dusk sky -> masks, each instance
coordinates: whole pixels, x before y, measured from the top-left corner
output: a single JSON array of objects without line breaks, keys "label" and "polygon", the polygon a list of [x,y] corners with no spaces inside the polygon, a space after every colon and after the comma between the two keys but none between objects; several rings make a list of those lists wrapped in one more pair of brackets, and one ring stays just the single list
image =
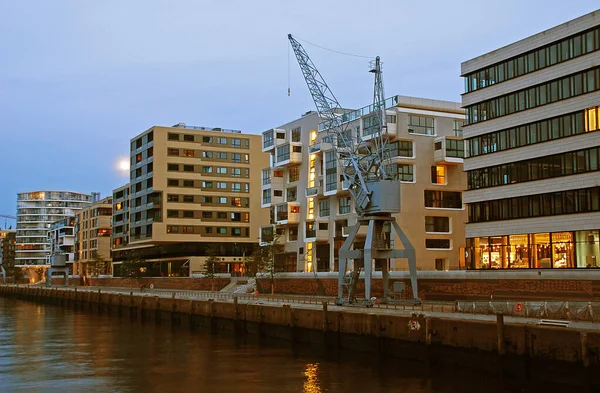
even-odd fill
[{"label": "dusk sky", "polygon": [[[128,175],[115,169],[119,157],[128,157],[129,139],[154,125],[168,126],[181,122],[191,125],[237,129],[256,134],[294,119],[315,108],[293,54],[289,49],[291,94],[288,98],[288,33],[324,47],[365,56],[382,56],[386,97],[394,94],[458,101],[463,90],[459,63],[598,9],[598,0],[580,1],[553,0],[484,2],[480,1],[302,1],[100,0],[0,0],[0,145],[1,151],[0,214],[16,215],[16,193],[25,191],[44,190],[100,191],[104,197],[128,181]],[[373,79],[367,68],[369,59],[339,55],[302,43],[342,105],[353,109],[371,103]]]}]

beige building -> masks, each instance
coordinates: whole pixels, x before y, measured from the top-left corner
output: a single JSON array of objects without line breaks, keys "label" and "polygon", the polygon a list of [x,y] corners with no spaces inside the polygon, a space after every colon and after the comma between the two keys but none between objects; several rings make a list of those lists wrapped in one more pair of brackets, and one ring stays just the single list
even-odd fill
[{"label": "beige building", "polygon": [[[462,190],[466,188],[466,177],[463,171],[463,151],[462,128],[464,113],[459,103],[399,96],[386,99],[390,160],[389,164],[394,166],[401,183],[401,213],[396,216],[416,251],[418,268],[425,270],[441,270],[458,269],[463,266],[464,230],[466,212],[462,203]],[[271,166],[262,170],[262,207],[270,211],[272,224],[261,228],[261,243],[266,244],[272,241],[274,229],[279,235],[279,241],[285,245],[285,252],[278,257],[278,269],[284,271],[337,271],[339,250],[357,219],[352,201],[336,162],[336,153],[323,130],[319,130],[319,118],[316,112],[309,112],[301,118],[282,126],[263,132],[263,151],[271,153]],[[351,136],[368,144],[372,134],[370,107],[365,107],[343,115],[350,124]],[[390,261],[390,270],[407,270],[407,262],[400,259]]]},{"label": "beige building", "polygon": [[98,258],[106,262],[105,267],[101,274],[111,274],[111,237],[112,229],[111,225],[112,213],[112,196],[101,199],[95,200],[91,205],[77,212],[75,219],[75,262],[73,265],[73,274],[81,276],[90,275],[87,267],[87,263],[94,260],[94,258]]},{"label": "beige building", "polygon": [[600,134],[599,130],[600,100],[600,14],[599,10],[463,63],[461,71],[466,83],[462,102],[468,114],[464,132],[467,155],[464,165],[468,175],[468,190],[464,193],[469,209],[469,219],[466,227],[468,267],[472,269],[559,268],[585,268],[600,267]]},{"label": "beige building", "polygon": [[154,126],[131,140],[131,172],[130,183],[113,191],[113,257],[117,271],[119,262],[128,259],[144,260],[143,273],[152,276],[183,276],[200,274],[209,246],[214,245],[221,262],[217,266],[218,272],[239,275],[245,271],[245,256],[249,256],[258,241],[260,227],[268,222],[268,211],[260,209],[259,187],[262,168],[268,165],[269,155],[261,152],[261,136],[244,134],[240,131],[217,128],[193,127],[181,123],[171,127]]}]

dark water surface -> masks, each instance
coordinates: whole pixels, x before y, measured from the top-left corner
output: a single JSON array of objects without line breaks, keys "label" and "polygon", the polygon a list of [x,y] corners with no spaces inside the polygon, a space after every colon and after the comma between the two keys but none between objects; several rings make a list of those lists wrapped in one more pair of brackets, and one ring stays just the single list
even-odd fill
[{"label": "dark water surface", "polygon": [[554,390],[550,387],[526,388],[521,382],[501,380],[494,376],[468,370],[433,366],[422,363],[400,361],[395,359],[382,360],[372,356],[353,353],[322,352],[317,348],[298,347],[292,348],[288,342],[259,340],[256,336],[247,336],[243,339],[235,338],[233,333],[211,334],[207,331],[132,321],[127,318],[77,311],[0,297],[0,392],[228,392],[247,393],[280,392],[319,393],[323,392],[370,393],[394,392],[415,393],[463,393],[544,391],[576,392],[574,388]]}]

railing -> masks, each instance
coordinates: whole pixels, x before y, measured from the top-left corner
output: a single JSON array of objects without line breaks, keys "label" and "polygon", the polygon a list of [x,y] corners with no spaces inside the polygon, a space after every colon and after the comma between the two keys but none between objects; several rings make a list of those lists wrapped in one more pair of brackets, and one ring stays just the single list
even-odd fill
[{"label": "railing", "polygon": [[[346,113],[341,115],[342,119],[342,124],[348,122],[356,120],[366,115],[373,113],[374,107],[372,104],[351,112]],[[398,104],[398,95],[387,98],[384,102],[385,109],[393,107]],[[319,126],[319,131],[322,131],[326,128],[324,127],[325,123],[321,123]]]}]

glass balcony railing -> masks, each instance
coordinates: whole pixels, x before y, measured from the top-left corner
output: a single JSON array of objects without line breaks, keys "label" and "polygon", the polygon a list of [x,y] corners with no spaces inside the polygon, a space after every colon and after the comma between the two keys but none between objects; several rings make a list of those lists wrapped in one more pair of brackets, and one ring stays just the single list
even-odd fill
[{"label": "glass balcony railing", "polygon": [[[359,119],[363,116],[370,115],[374,111],[374,107],[372,104],[351,112],[345,113],[341,115],[342,124],[353,121]],[[397,95],[385,99],[384,105],[385,109],[393,107],[397,105],[399,99]],[[326,126],[327,122],[319,123],[319,131],[324,131]]]}]

